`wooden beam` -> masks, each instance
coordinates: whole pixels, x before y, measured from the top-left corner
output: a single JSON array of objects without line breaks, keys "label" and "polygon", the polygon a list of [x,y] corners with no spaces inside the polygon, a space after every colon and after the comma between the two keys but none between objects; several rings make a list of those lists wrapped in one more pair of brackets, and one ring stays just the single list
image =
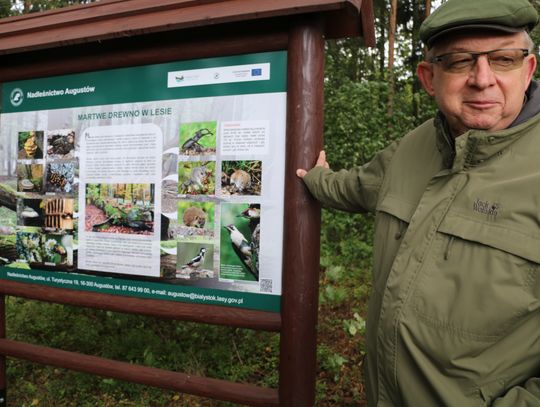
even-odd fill
[{"label": "wooden beam", "polygon": [[237,308],[159,300],[147,299],[105,294],[51,287],[35,284],[22,283],[13,281],[3,280],[0,286],[0,294],[50,302],[113,311],[151,316],[168,319],[196,322],[276,332],[281,329],[281,318],[279,313],[252,310]]},{"label": "wooden beam", "polygon": [[311,168],[322,146],[323,134],[323,106],[324,52],[323,21],[319,19],[305,19],[291,30],[288,60],[287,139],[285,183],[284,256],[282,306],[282,332],[280,346],[280,399],[284,407],[310,407],[314,405],[316,364],[316,352],[318,293],[320,245],[320,207],[308,192],[304,184],[295,174],[297,168]]},{"label": "wooden beam", "polygon": [[[226,56],[257,52],[275,51],[286,49],[288,41],[287,33],[281,24],[272,20],[271,24],[247,22],[231,27],[211,30],[202,28],[183,33],[177,31],[166,34],[154,34],[138,38],[127,38],[98,43],[91,43],[11,55],[0,55],[0,82],[77,73],[174,61],[195,59],[207,57]],[[262,29],[265,33],[246,37],[244,33]]]},{"label": "wooden beam", "polygon": [[[329,20],[330,32],[340,32],[340,36],[353,36],[362,35],[369,37],[374,30],[372,21],[364,18],[361,22],[361,12],[371,0],[198,0],[162,0],[158,2],[154,0],[105,0],[87,5],[68,7],[63,9],[0,20],[0,54],[10,54],[91,42],[101,41],[204,26],[212,26],[249,21],[262,21],[271,18],[340,11],[339,17],[347,16],[356,20],[357,24],[346,24],[347,31],[343,30],[341,18]],[[363,33],[358,29],[363,24]]]},{"label": "wooden beam", "polygon": [[6,339],[0,339],[0,354],[43,364],[131,382],[190,394],[254,406],[279,406],[277,390],[250,385],[203,377],[138,365],[72,352],[65,351]]}]

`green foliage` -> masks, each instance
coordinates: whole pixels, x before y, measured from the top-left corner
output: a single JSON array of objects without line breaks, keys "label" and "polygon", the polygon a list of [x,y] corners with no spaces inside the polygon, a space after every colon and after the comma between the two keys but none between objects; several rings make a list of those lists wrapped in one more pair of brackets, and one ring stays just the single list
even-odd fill
[{"label": "green foliage", "polygon": [[87,4],[93,2],[97,0],[31,0],[17,1],[11,0],[12,3],[15,3],[15,11],[23,14],[39,12],[53,9],[65,7],[73,5],[82,4]]},{"label": "green foliage", "polygon": [[0,18],[3,18],[9,16],[11,13],[11,9],[12,3],[11,5],[11,0],[0,0]]},{"label": "green foliage", "polygon": [[122,219],[126,219],[126,214],[118,207],[111,204],[112,203],[106,203],[104,209],[105,213],[108,218],[112,218],[113,220],[113,224],[120,224]]},{"label": "green foliage", "polygon": [[99,197],[100,195],[100,188],[99,184],[87,184],[86,189],[86,195],[88,199],[92,199],[93,200]]},{"label": "green foliage", "polygon": [[318,347],[317,354],[317,358],[321,369],[325,370],[329,375],[331,375],[334,381],[337,381],[342,368],[348,360],[344,356],[339,353],[334,351],[324,344],[323,344]]},{"label": "green foliage", "polygon": [[365,334],[365,330],[366,324],[365,320],[361,317],[359,313],[355,312],[353,315],[353,319],[345,320],[343,321],[343,325],[346,332],[353,337],[358,334],[363,335]]},{"label": "green foliage", "polygon": [[17,222],[17,216],[16,211],[14,211],[2,206],[0,206],[0,225],[5,226],[15,226]]}]

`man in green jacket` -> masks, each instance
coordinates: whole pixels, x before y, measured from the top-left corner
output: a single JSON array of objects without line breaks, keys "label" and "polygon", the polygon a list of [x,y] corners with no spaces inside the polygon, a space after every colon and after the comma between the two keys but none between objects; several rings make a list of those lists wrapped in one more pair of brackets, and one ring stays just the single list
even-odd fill
[{"label": "man in green jacket", "polygon": [[367,366],[365,379],[369,406],[403,406],[420,407],[443,406],[540,406],[540,88],[531,78],[537,66],[528,31],[536,25],[539,16],[527,0],[447,0],[422,24],[421,37],[428,48],[426,60],[419,65],[417,73],[425,89],[436,101],[440,111],[436,116],[378,154],[372,161],[361,167],[335,172],[331,171],[322,151],[314,169],[297,171],[313,195],[325,205],[352,212],[372,211],[376,213],[374,253],[374,276],[367,321]]}]

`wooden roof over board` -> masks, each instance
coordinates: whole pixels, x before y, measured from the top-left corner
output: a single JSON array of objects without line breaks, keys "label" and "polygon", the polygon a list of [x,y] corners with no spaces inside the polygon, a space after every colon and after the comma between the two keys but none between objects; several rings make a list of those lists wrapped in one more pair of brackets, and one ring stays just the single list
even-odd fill
[{"label": "wooden roof over board", "polygon": [[361,36],[367,46],[373,46],[375,42],[372,0],[158,0],[102,0],[94,3],[4,19],[0,20],[0,55],[14,54],[80,44],[193,28],[266,19],[279,18],[318,13],[325,15],[325,33],[328,38],[336,38]]}]

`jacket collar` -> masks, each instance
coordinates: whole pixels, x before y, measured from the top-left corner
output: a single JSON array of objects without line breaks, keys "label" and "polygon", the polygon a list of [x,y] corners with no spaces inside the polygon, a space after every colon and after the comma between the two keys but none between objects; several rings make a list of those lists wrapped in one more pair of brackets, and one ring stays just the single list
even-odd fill
[{"label": "jacket collar", "polygon": [[455,172],[480,165],[493,156],[500,153],[515,141],[524,133],[524,129],[540,121],[540,85],[536,82],[532,82],[526,94],[525,104],[515,121],[506,129],[494,132],[488,132],[480,130],[470,130],[456,138],[452,136],[446,119],[442,113],[438,112],[435,118],[434,123],[436,130],[436,141],[437,147],[442,157],[444,167]]}]

